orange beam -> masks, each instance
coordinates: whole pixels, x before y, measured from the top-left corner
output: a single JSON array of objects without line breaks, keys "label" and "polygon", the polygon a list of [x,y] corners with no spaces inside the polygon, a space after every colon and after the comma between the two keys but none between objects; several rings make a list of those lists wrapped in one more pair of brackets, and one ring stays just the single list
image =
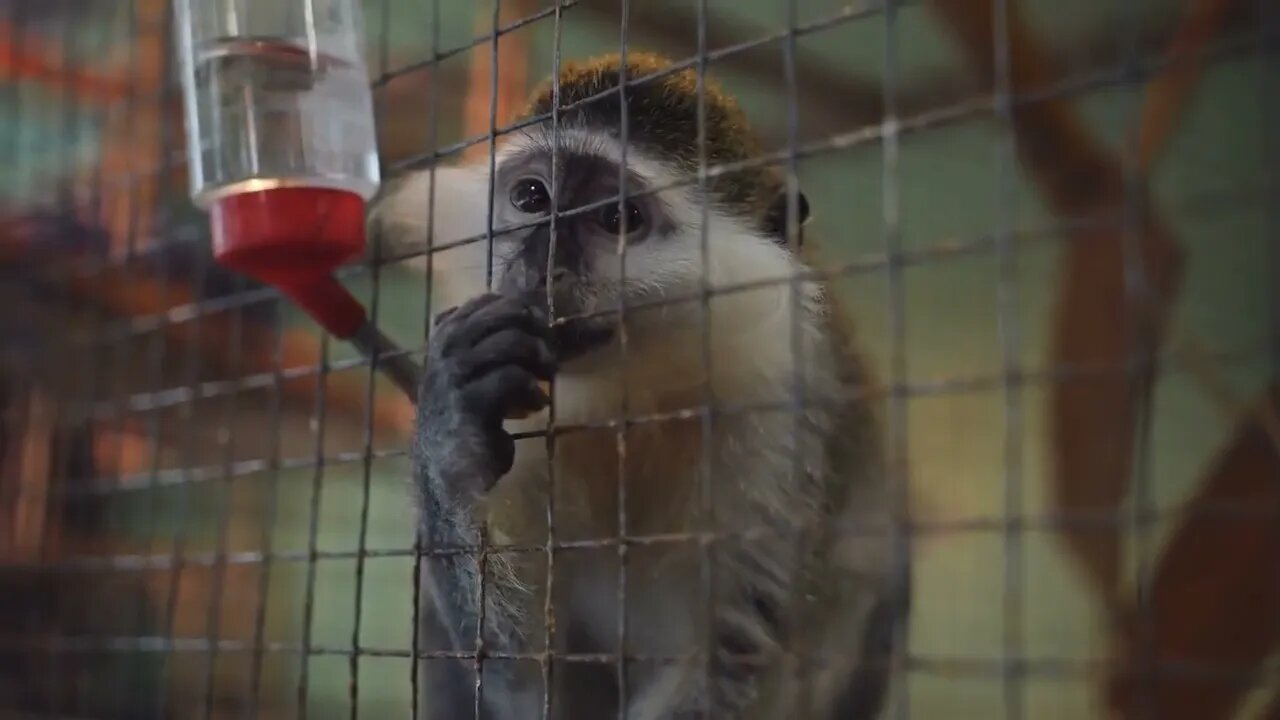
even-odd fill
[{"label": "orange beam", "polygon": [[[1106,370],[1056,382],[1051,389],[1050,407],[1052,479],[1057,509],[1068,515],[1116,514],[1129,491],[1137,420],[1145,410],[1149,379],[1145,373],[1128,374],[1121,370],[1135,354],[1149,358],[1159,346],[1169,309],[1181,279],[1182,254],[1171,232],[1144,201],[1136,228],[1116,227],[1126,205],[1126,180],[1123,165],[1097,138],[1076,111],[1070,99],[1057,97],[1020,106],[1011,118],[1020,156],[1053,213],[1064,219],[1118,219],[1098,227],[1089,222],[1066,242],[1052,341],[1054,367]],[[1114,523],[1063,534],[1067,547],[1108,607],[1116,612],[1122,604],[1121,537]],[[1045,53],[1045,45],[1026,23],[1016,2],[1006,3],[1011,92],[1018,97],[1049,89],[1061,74]],[[991,76],[995,69],[993,0],[933,0],[932,4],[978,70]],[[1126,278],[1128,245],[1144,275],[1141,292],[1132,292]]]},{"label": "orange beam", "polygon": [[[496,92],[495,127],[501,127],[512,122],[525,101],[529,88],[528,70],[529,54],[526,31],[522,30],[498,36],[497,43],[498,74],[496,87],[493,76],[493,41],[481,43],[471,50],[464,115],[465,138],[489,134],[493,97]],[[538,6],[529,0],[505,0],[500,7],[500,25],[506,25],[536,12]],[[492,12],[486,2],[477,14],[476,29],[478,35],[494,33]],[[488,156],[488,143],[481,142],[466,149],[463,158],[472,159]]]},{"label": "orange beam", "polygon": [[10,83],[23,82],[35,82],[57,90],[73,90],[79,100],[107,105],[123,99],[128,95],[130,83],[126,75],[118,73],[98,73],[69,69],[61,65],[61,60],[54,61],[49,58],[57,54],[36,43],[42,42],[37,38],[25,33],[19,42],[10,23],[6,21],[0,21],[0,76]]},{"label": "orange beam", "polygon": [[122,112],[111,114],[104,130],[96,178],[102,185],[102,216],[99,221],[108,229],[114,254],[123,255],[130,246],[140,250],[151,239],[152,223],[165,170],[161,169],[162,124],[164,117],[161,96],[166,69],[169,63],[166,40],[170,31],[166,24],[166,0],[135,0],[134,40],[126,62],[134,98]]},{"label": "orange beam", "polygon": [[0,478],[0,560],[7,562],[31,561],[39,554],[46,535],[45,525],[48,515],[51,446],[54,428],[49,400],[36,389],[20,396],[19,400],[2,410],[8,414],[9,444],[3,455],[3,474]]},{"label": "orange beam", "polygon": [[[1280,385],[1275,385],[1262,402],[1272,404],[1247,419],[1218,458],[1188,504],[1185,518],[1171,537],[1154,571],[1149,609],[1136,609],[1121,626],[1122,654],[1129,672],[1118,675],[1109,686],[1108,701],[1117,718],[1157,717],[1166,720],[1198,720],[1234,717],[1246,688],[1244,677],[1260,668],[1280,639],[1280,492],[1280,440],[1273,435],[1274,408],[1280,405]],[[1180,666],[1220,670],[1223,674],[1176,675],[1168,672]],[[1145,685],[1140,675],[1145,654],[1159,673]]]},{"label": "orange beam", "polygon": [[1149,172],[1168,142],[1182,116],[1181,110],[1195,87],[1203,65],[1200,56],[1210,41],[1221,31],[1235,0],[1190,0],[1186,13],[1169,45],[1167,55],[1174,59],[1164,73],[1150,83],[1145,94],[1137,140],[1139,156],[1139,167],[1145,172]]}]

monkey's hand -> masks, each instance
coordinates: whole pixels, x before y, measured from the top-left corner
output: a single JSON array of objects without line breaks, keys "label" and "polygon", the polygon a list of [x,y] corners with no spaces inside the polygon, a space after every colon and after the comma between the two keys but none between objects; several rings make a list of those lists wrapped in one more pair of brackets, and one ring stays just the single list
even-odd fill
[{"label": "monkey's hand", "polygon": [[418,457],[433,480],[450,482],[452,492],[484,492],[511,469],[514,458],[514,439],[504,430],[502,421],[542,410],[550,400],[537,381],[550,379],[555,370],[550,328],[544,311],[521,300],[487,293],[440,315],[430,339],[426,371],[418,396]]},{"label": "monkey's hand", "polygon": [[[511,298],[485,294],[439,316],[430,337],[426,365],[419,391],[415,438],[412,450],[420,523],[427,548],[474,547],[484,540],[483,497],[512,467],[515,453],[514,439],[502,428],[506,418],[539,410],[549,402],[536,380],[549,379],[555,370],[547,318],[539,308]],[[464,552],[440,555],[423,564],[428,606],[424,611],[447,636],[452,650],[474,649],[479,626],[478,607],[485,598],[489,632],[513,632],[517,621],[503,617],[507,604],[500,598],[513,592],[497,567],[482,568],[478,553]],[[469,690],[475,682],[461,681],[449,673],[430,689],[444,717],[454,717],[473,705]],[[487,703],[502,702],[503,693],[492,691]],[[488,579],[488,595],[480,593],[482,579]],[[527,717],[527,713],[500,717]]]}]

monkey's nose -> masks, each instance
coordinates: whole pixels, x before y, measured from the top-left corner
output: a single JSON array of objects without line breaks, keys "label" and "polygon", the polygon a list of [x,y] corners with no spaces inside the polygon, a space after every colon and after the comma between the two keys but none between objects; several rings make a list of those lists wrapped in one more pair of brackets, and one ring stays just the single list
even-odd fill
[{"label": "monkey's nose", "polygon": [[539,275],[538,282],[517,288],[512,294],[519,296],[526,302],[558,317],[574,314],[580,310],[574,302],[574,288],[579,279],[576,273],[564,268],[558,268],[553,271],[550,287],[552,291],[548,292],[548,284],[543,279],[543,275]]}]

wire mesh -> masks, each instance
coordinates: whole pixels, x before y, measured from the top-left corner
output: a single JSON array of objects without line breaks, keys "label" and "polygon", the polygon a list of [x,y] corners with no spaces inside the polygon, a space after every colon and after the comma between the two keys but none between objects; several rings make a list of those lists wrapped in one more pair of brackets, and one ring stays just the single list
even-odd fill
[{"label": "wire mesh", "polygon": [[[518,443],[544,448],[544,538],[441,546],[424,539],[409,507],[411,409],[359,354],[321,334],[271,290],[221,271],[208,256],[205,220],[188,207],[167,1],[3,3],[4,104],[3,293],[15,317],[3,321],[0,522],[0,605],[15,622],[0,626],[0,715],[20,717],[438,717],[478,717],[506,691],[501,674],[536,667],[538,714],[560,718],[578,666],[609,670],[618,718],[631,717],[647,671],[690,658],[635,650],[636,560],[659,548],[696,547],[703,647],[712,646],[721,548],[786,532],[723,518],[710,438],[735,421],[778,414],[801,412],[866,404],[883,412],[885,469],[891,494],[894,566],[913,584],[910,621],[894,627],[889,717],[1261,717],[1274,710],[1280,562],[1275,375],[1279,355],[1277,178],[1278,14],[1269,2],[1085,3],[1073,11],[1035,0],[659,2],[379,0],[363,3],[386,180],[430,173],[421,242],[412,251],[382,246],[340,274],[413,357],[424,357],[430,336],[435,258],[468,243],[485,243],[486,284],[495,283],[495,237],[549,223],[549,276],[563,228],[592,212],[677,190],[704,199],[714,182],[772,167],[785,177],[787,247],[814,262],[789,276],[712,283],[574,316],[612,318],[620,334],[620,405],[605,421],[563,420],[554,380],[545,428],[515,434]],[[795,376],[784,401],[722,398],[714,388],[714,301],[785,284],[796,307],[803,284],[817,282],[851,314],[881,385],[818,395],[805,385],[800,322],[790,323]],[[497,225],[495,185],[503,144],[545,124],[557,138],[567,113],[615,96],[620,109],[618,195],[525,224]],[[632,187],[629,103],[634,89],[688,70],[697,85],[696,155],[684,176],[660,187]],[[628,321],[653,311],[698,313],[702,383],[693,406],[651,410],[631,395]],[[696,519],[690,529],[640,534],[631,507],[647,429],[697,427]],[[473,647],[438,648],[423,630],[426,568],[448,557],[474,557],[482,580]],[[615,508],[604,535],[582,538],[564,528],[564,462],[577,438],[608,437]],[[611,557],[613,630],[605,650],[568,649],[563,573],[586,557]],[[490,562],[541,562],[540,639],[513,646],[491,640]],[[473,238],[437,235],[435,170],[464,162],[488,169],[486,230]],[[620,53],[620,87],[568,104],[553,81],[549,115],[520,115],[525,78],[559,77],[565,59]],[[707,84],[714,76],[735,91],[767,141],[755,157],[726,163],[708,152]],[[422,670],[433,662],[468,668],[467,707],[441,710]],[[671,55],[671,67],[630,77],[625,59],[653,47]],[[1217,604],[1194,605],[1186,574],[1220,583]],[[699,267],[712,268],[707,201],[700,202]],[[624,226],[614,247],[622,286],[633,276]],[[561,142],[552,141],[550,197],[561,192]],[[799,227],[800,192],[814,202],[815,221]],[[1062,464],[1072,453],[1111,458],[1094,466]],[[717,666],[705,651],[698,673],[709,687]],[[812,702],[814,668],[805,668],[801,702]],[[1201,556],[1183,550],[1187,534],[1205,538]],[[871,529],[836,524],[826,530],[854,537]],[[794,454],[790,472],[801,477],[810,459]],[[1117,250],[1118,266],[1096,259],[1104,246]],[[1113,304],[1087,308],[1089,292]]]}]

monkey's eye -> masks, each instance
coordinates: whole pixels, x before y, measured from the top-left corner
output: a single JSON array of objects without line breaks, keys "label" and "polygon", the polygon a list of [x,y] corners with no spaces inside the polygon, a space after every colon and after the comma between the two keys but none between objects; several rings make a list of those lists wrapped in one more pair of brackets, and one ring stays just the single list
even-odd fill
[{"label": "monkey's eye", "polygon": [[524,178],[516,181],[511,190],[510,197],[513,206],[522,213],[535,214],[546,212],[550,204],[550,198],[545,183],[535,178]]},{"label": "monkey's eye", "polygon": [[616,235],[622,231],[623,217],[622,212],[626,212],[626,229],[628,234],[634,233],[643,227],[645,220],[644,216],[638,205],[628,200],[621,213],[617,203],[612,203],[600,209],[599,221],[602,227],[606,232]]}]

